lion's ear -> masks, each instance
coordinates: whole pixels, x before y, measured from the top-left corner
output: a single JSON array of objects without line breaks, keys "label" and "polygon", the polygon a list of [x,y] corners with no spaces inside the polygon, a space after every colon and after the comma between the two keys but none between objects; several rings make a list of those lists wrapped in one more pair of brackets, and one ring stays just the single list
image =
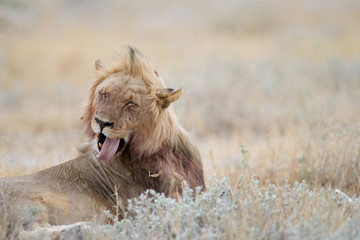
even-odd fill
[{"label": "lion's ear", "polygon": [[104,67],[103,66],[100,60],[99,59],[95,61],[94,65],[96,73],[97,76],[101,76],[104,75],[105,71],[106,73],[106,68]]},{"label": "lion's ear", "polygon": [[167,108],[171,103],[177,100],[181,96],[182,92],[182,88],[175,90],[170,88],[166,88],[164,89],[159,89],[156,91],[156,95],[158,100],[159,105],[163,108]]}]

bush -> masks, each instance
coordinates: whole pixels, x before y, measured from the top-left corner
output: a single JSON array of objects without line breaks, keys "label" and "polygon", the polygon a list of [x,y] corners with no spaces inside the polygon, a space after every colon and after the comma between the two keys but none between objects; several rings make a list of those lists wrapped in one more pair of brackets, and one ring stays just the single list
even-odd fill
[{"label": "bush", "polygon": [[130,200],[128,210],[124,219],[120,221],[115,217],[107,213],[114,221],[114,225],[104,225],[102,229],[105,239],[305,239],[351,239],[360,238],[360,199],[355,196],[351,199],[341,192],[323,188],[311,190],[305,182],[300,183],[296,182],[292,187],[287,183],[281,186],[277,186],[267,183],[262,187],[257,179],[252,179],[249,185],[242,184],[242,177],[239,178],[237,186],[232,188],[225,177],[218,178],[214,177],[209,180],[209,185],[206,191],[195,190],[195,194],[185,182],[183,194],[178,200],[167,198],[162,194],[149,190],[136,199]]}]

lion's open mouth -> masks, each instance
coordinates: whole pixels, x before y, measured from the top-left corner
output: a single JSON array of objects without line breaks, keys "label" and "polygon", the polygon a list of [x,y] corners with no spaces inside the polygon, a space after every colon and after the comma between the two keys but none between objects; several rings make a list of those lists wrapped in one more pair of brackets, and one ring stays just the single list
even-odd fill
[{"label": "lion's open mouth", "polygon": [[102,133],[100,133],[98,137],[98,143],[97,143],[99,151],[99,154],[96,155],[97,158],[101,160],[106,162],[111,160],[117,152],[118,152],[123,148],[125,144],[125,140],[123,138],[119,139],[112,139],[107,137]]}]

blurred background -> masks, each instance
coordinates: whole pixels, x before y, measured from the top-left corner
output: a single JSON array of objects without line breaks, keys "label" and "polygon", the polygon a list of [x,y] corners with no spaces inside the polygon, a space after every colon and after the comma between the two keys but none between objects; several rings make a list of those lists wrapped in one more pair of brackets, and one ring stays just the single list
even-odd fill
[{"label": "blurred background", "polygon": [[27,174],[68,160],[77,156],[76,146],[87,140],[81,133],[79,122],[83,104],[87,99],[90,83],[95,79],[93,65],[95,59],[101,59],[104,65],[116,64],[117,54],[124,44],[136,47],[148,58],[165,80],[168,86],[174,88],[183,87],[184,94],[173,106],[180,121],[193,135],[202,154],[206,177],[222,173],[234,181],[241,174],[256,173],[262,182],[267,180],[278,183],[288,178],[291,182],[304,180],[313,186],[333,186],[355,192],[360,189],[360,1],[308,0],[297,1],[237,0],[158,1],[72,0],[35,1],[23,0],[0,0],[0,177]]}]

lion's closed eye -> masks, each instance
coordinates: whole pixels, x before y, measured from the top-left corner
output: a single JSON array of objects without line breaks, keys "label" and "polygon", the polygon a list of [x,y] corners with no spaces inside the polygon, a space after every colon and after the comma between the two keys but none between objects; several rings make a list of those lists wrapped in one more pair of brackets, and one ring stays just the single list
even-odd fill
[{"label": "lion's closed eye", "polygon": [[124,107],[137,106],[137,104],[132,100],[128,101],[127,103],[125,103]]},{"label": "lion's closed eye", "polygon": [[109,96],[109,94],[107,92],[101,91],[99,92],[98,93],[98,97],[100,100],[104,100],[108,98]]}]

